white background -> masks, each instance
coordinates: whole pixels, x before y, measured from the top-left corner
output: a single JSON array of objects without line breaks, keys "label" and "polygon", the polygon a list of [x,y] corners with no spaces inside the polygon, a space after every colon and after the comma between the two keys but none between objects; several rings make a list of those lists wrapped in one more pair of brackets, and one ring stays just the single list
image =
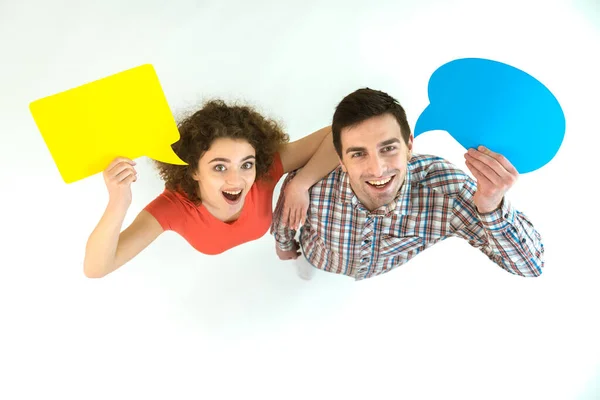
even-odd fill
[{"label": "white background", "polygon": [[[598,0],[532,2],[396,1],[102,1],[0,1],[0,216],[0,399],[246,399],[600,399],[600,357],[598,229],[598,126],[600,82],[600,13]],[[30,101],[145,63],[153,63],[176,119],[211,96],[247,102],[282,122],[294,140],[330,123],[334,107],[344,95],[364,85],[386,91],[399,99],[408,112],[411,127],[427,104],[427,81],[432,72],[443,63],[462,57],[492,58],[521,68],[545,83],[560,101],[567,119],[567,134],[558,155],[542,169],[522,176],[508,196],[515,206],[529,216],[543,236],[546,252],[545,274],[532,280],[509,275],[464,241],[448,239],[391,273],[363,282],[319,271],[310,282],[299,280],[292,264],[277,261],[271,236],[212,257],[197,253],[177,234],[167,233],[125,267],[100,280],[85,279],[82,267],[85,243],[105,207],[107,195],[101,174],[70,185],[64,184],[27,108]],[[139,159],[139,178],[126,224],[163,189],[162,183],[146,159]],[[444,156],[464,168],[463,151],[444,131],[426,133],[415,140],[416,151]]]}]

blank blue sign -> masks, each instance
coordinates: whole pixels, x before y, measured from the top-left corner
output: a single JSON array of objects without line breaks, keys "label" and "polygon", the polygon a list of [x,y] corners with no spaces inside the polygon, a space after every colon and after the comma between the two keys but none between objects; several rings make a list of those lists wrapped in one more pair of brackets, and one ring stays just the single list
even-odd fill
[{"label": "blank blue sign", "polygon": [[563,141],[566,125],[564,113],[557,99],[545,86],[532,76],[516,68],[500,62],[477,58],[466,58],[452,61],[441,66],[431,75],[428,87],[429,105],[418,118],[414,131],[415,137],[427,131],[436,130],[446,131],[460,143],[465,149],[476,148],[480,145],[505,156],[521,174],[530,172],[540,168],[549,162],[557,153]]}]

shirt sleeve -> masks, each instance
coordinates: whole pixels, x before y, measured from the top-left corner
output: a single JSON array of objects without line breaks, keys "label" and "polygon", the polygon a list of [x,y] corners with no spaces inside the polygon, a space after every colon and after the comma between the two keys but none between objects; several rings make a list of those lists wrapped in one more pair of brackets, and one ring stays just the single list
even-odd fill
[{"label": "shirt sleeve", "polygon": [[474,247],[478,248],[500,267],[513,274],[528,277],[540,276],[544,266],[544,247],[539,233],[525,214],[515,209],[508,199],[504,198],[499,209],[489,213],[479,213],[473,201],[473,196],[477,188],[474,180],[468,176],[454,203],[452,224],[457,228],[456,235],[465,239]]},{"label": "shirt sleeve", "polygon": [[285,198],[285,189],[291,180],[295,175],[295,171],[291,171],[287,176],[282,185],[279,197],[273,215],[270,232],[273,236],[276,242],[277,247],[284,251],[288,251],[293,249],[296,231],[283,224],[283,214]]},{"label": "shirt sleeve", "polygon": [[147,205],[144,209],[152,215],[159,223],[164,230],[180,231],[181,225],[181,203],[178,199],[175,193],[165,189],[165,190]]}]

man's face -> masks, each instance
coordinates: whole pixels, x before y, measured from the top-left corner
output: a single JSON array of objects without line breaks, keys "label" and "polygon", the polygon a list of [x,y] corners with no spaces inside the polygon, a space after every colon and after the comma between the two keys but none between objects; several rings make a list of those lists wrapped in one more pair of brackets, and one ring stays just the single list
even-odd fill
[{"label": "man's face", "polygon": [[412,153],[412,134],[407,147],[402,137],[399,124],[391,114],[386,114],[370,118],[355,126],[342,129],[341,134],[342,153],[341,164],[344,171],[348,174],[351,187],[358,198],[365,207],[371,211],[388,204],[392,201],[401,187],[406,177],[407,165]]}]

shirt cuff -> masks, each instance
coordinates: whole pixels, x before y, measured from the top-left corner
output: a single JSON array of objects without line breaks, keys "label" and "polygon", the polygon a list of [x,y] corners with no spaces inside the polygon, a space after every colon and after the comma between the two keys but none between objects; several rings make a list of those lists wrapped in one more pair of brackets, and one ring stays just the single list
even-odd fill
[{"label": "shirt cuff", "polygon": [[498,209],[488,213],[479,213],[480,220],[485,228],[493,233],[502,232],[514,224],[515,216],[515,210],[510,202],[505,198],[503,198],[501,205]]},{"label": "shirt cuff", "polygon": [[278,237],[275,234],[275,239],[277,247],[281,250],[284,251],[290,251],[293,249],[294,245],[294,241],[293,239],[288,241],[289,240],[282,239]]}]

